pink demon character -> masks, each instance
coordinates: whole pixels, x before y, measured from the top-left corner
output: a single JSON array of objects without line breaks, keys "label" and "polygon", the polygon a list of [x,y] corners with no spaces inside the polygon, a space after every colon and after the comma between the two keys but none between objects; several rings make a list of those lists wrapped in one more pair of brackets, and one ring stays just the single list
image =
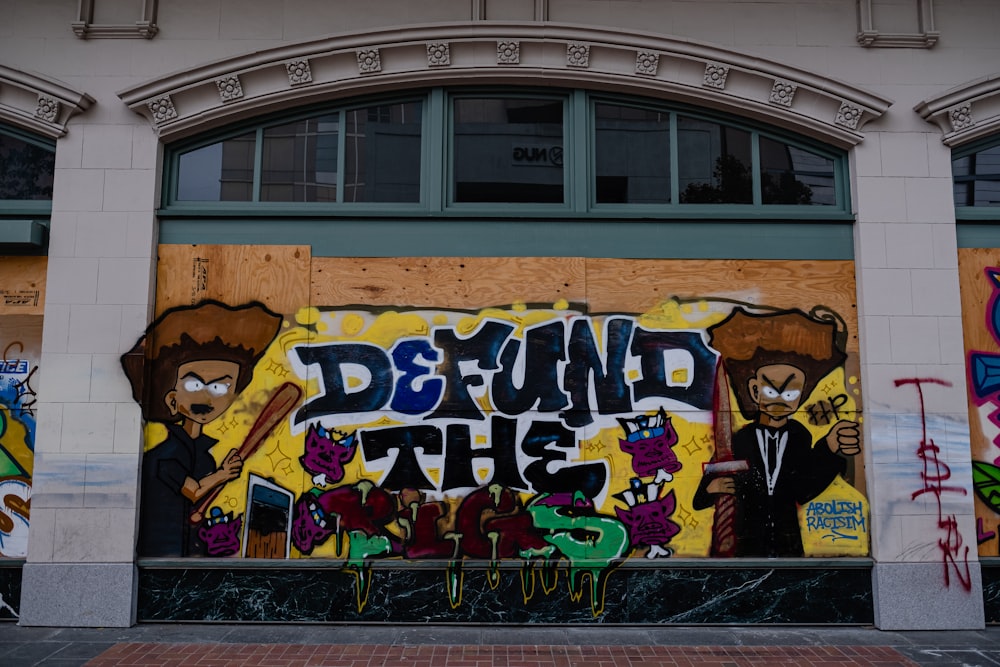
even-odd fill
[{"label": "pink demon character", "polygon": [[631,544],[638,546],[650,546],[647,558],[672,555],[673,550],[666,546],[673,537],[680,532],[680,526],[669,519],[676,509],[676,499],[672,489],[663,498],[658,497],[661,490],[660,484],[652,483],[644,486],[637,478],[632,478],[630,489],[615,495],[629,504],[629,510],[615,508],[617,516],[629,529]]},{"label": "pink demon character", "polygon": [[619,439],[622,451],[632,455],[632,467],[638,477],[655,477],[657,483],[672,480],[674,473],[680,470],[682,466],[672,449],[677,443],[679,438],[662,406],[656,415],[640,415],[632,419],[618,419],[627,436],[625,440]]},{"label": "pink demon character", "polygon": [[304,469],[311,474],[313,483],[317,486],[324,486],[340,481],[344,476],[344,465],[352,459],[356,450],[355,434],[347,434],[315,424],[310,424],[306,437],[303,454],[299,459]]}]

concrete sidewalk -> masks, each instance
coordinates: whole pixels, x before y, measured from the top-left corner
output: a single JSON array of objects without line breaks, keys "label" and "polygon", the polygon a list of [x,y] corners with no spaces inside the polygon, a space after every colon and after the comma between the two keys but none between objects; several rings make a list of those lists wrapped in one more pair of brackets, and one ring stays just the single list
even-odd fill
[{"label": "concrete sidewalk", "polygon": [[766,665],[814,665],[827,667],[877,665],[1000,666],[1000,626],[978,631],[887,632],[859,627],[755,627],[501,626],[359,626],[234,624],[143,624],[125,629],[26,628],[0,623],[0,665],[7,667],[42,665],[48,667],[134,665],[210,665],[220,667],[246,665],[318,666],[493,667],[607,667],[707,665],[736,667]]}]

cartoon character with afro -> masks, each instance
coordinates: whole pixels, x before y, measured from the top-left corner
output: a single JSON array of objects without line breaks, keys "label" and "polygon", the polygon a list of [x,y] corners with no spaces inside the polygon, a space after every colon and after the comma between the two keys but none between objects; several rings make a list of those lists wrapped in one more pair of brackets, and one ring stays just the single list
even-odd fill
[{"label": "cartoon character with afro", "polygon": [[[815,446],[808,430],[793,418],[798,408],[804,404],[820,380],[842,365],[847,355],[839,344],[835,322],[818,320],[799,311],[786,311],[774,314],[752,314],[738,307],[730,316],[708,329],[711,345],[720,352],[722,372],[734,391],[741,414],[752,422],[732,435],[730,458],[726,442],[716,442],[716,461],[708,465],[693,502],[695,509],[705,509],[716,504],[716,532],[727,529],[735,539],[734,549],[719,554],[713,539],[713,555],[755,556],[760,557],[800,556],[804,554],[796,508],[817,496],[846,470],[847,458],[861,452],[857,422],[839,420]],[[729,501],[733,513],[725,518],[716,500]],[[724,382],[717,390],[727,392]],[[727,415],[719,414],[716,419],[727,419]]]},{"label": "cartoon character with afro", "polygon": [[234,448],[218,466],[210,451],[218,441],[202,433],[205,425],[220,417],[251,381],[254,368],[280,329],[282,318],[257,302],[235,308],[215,301],[205,301],[198,304],[170,309],[156,319],[130,351],[120,359],[145,420],[165,423],[169,436],[143,455],[138,552],[140,556],[176,556],[205,555],[207,551],[189,517],[197,503],[218,487],[240,476],[243,460]]}]

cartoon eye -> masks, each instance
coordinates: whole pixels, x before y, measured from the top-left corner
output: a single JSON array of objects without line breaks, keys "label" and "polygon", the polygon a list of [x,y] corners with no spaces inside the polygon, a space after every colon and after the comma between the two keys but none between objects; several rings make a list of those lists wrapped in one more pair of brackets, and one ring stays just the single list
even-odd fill
[{"label": "cartoon eye", "polygon": [[188,392],[197,392],[202,390],[205,386],[203,382],[195,378],[189,378],[184,379],[183,388]]},{"label": "cartoon eye", "polygon": [[779,392],[775,388],[768,386],[764,386],[762,390],[764,397],[770,399],[774,399],[779,396]]},{"label": "cartoon eye", "polygon": [[789,402],[795,401],[800,395],[800,390],[787,390],[781,393],[782,399]]},{"label": "cartoon eye", "polygon": [[230,385],[227,383],[219,382],[215,382],[208,385],[208,390],[211,395],[216,396],[221,396],[226,395],[229,391]]}]

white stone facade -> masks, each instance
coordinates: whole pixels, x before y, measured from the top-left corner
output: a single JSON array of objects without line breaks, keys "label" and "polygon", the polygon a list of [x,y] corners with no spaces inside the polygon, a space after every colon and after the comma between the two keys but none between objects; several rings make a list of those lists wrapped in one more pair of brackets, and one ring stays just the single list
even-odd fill
[{"label": "white stone facade", "polygon": [[[118,362],[151,321],[163,142],[301,103],[413,86],[486,82],[563,84],[652,95],[745,115],[850,149],[863,388],[865,392],[864,453],[871,502],[876,625],[883,629],[978,628],[984,623],[969,453],[969,430],[950,148],[1000,130],[1000,7],[992,0],[933,4],[934,40],[862,40],[853,5],[839,0],[597,2],[593,0],[530,2],[448,0],[360,3],[181,0],[154,9],[155,28],[101,40],[100,30],[75,34],[75,15],[66,3],[13,2],[0,27],[0,121],[57,137],[31,527],[21,610],[22,624],[108,626],[134,623],[136,512],[143,423]],[[911,500],[922,487],[920,416],[964,494],[943,494],[942,505]],[[956,520],[969,557],[972,591],[942,582],[938,524],[941,508]]]}]

